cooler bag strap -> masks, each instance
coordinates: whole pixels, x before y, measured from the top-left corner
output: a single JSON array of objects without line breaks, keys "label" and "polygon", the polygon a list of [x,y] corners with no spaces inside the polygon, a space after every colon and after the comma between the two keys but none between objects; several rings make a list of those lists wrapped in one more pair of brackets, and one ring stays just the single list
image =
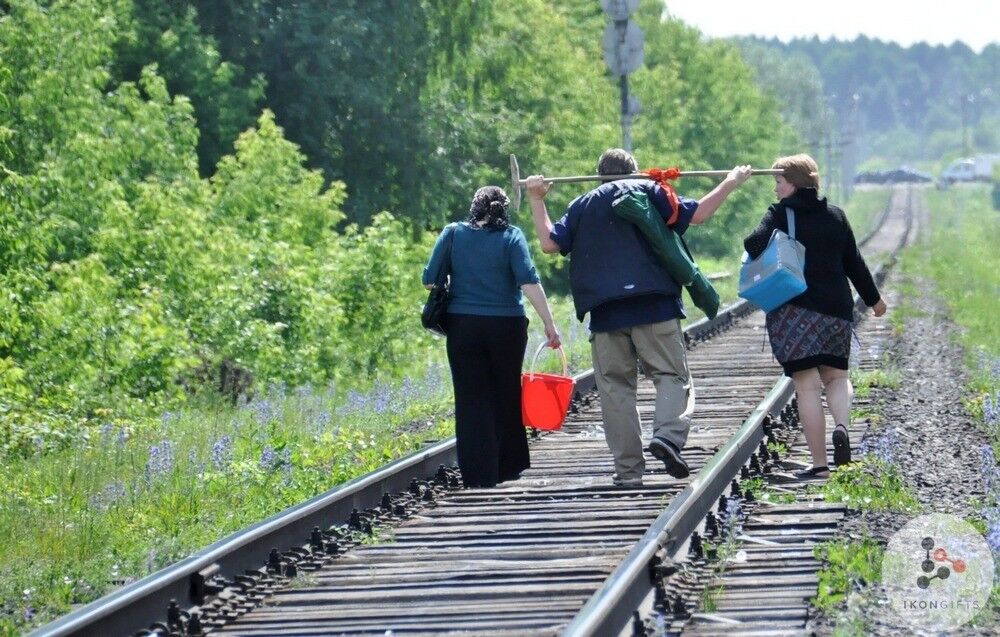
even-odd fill
[{"label": "cooler bag strap", "polygon": [[788,227],[788,235],[791,239],[795,240],[795,221],[794,210],[790,207],[786,206],[786,216]]}]

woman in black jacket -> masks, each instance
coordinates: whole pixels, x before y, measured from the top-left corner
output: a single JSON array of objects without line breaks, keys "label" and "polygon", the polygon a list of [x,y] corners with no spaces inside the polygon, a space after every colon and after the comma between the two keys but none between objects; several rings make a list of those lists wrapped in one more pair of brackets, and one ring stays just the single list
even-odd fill
[{"label": "woman in black jacket", "polygon": [[824,390],[831,414],[836,424],[833,436],[835,466],[850,463],[851,451],[846,425],[849,421],[853,391],[847,372],[853,323],[853,300],[848,281],[854,285],[865,304],[879,317],[888,309],[858,248],[852,229],[843,211],[818,196],[819,181],[818,166],[809,155],[800,154],[777,159],[771,168],[783,169],[783,174],[775,176],[775,192],[780,202],[771,205],[757,228],[744,241],[744,247],[753,259],[765,250],[774,229],[788,231],[786,208],[794,210],[796,239],[805,246],[805,269],[806,291],[766,315],[766,326],[774,354],[795,386],[800,417],[813,462],[812,468],[795,474],[801,479],[829,477],[826,453],[825,424],[821,400]]}]

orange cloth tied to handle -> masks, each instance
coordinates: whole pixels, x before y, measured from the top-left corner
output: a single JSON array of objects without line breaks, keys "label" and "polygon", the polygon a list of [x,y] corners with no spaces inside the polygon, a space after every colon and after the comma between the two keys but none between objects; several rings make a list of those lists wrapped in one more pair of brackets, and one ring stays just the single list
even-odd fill
[{"label": "orange cloth tied to handle", "polygon": [[671,208],[671,214],[667,224],[671,225],[675,223],[679,216],[679,202],[678,197],[670,181],[679,178],[681,170],[677,167],[672,167],[664,169],[653,168],[642,171],[642,173],[650,176],[664,191]]}]

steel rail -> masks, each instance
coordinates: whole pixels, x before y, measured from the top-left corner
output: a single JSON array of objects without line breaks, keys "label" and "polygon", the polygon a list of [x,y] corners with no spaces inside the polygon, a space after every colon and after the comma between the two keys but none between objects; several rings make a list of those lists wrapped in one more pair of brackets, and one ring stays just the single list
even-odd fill
[{"label": "steel rail", "polygon": [[[658,552],[673,557],[722,495],[765,437],[765,420],[778,414],[795,391],[790,378],[781,376],[764,399],[747,418],[736,433],[708,462],[705,466],[654,522],[600,589],[596,591],[561,634],[565,637],[587,637],[619,634],[654,587],[650,569]],[[881,283],[896,260],[896,255],[905,245],[912,226],[912,190],[907,189],[907,222],[899,243],[888,258],[876,268],[872,278]],[[860,243],[864,245],[879,232],[888,216],[891,196],[875,227]],[[855,310],[865,308],[862,299],[854,293]]]}]

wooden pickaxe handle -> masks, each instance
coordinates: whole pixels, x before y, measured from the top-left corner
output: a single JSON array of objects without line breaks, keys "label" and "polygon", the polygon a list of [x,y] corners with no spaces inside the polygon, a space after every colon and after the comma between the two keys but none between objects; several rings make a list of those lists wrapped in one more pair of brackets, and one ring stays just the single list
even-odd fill
[{"label": "wooden pickaxe handle", "polygon": [[[544,183],[567,183],[591,181],[609,181],[623,179],[654,179],[650,175],[643,173],[633,173],[618,175],[591,175],[544,178]],[[513,196],[513,206],[515,210],[519,208],[523,190],[526,186],[527,180],[521,178],[516,156],[512,154],[510,158]],[[691,171],[681,171],[678,177],[725,177],[732,171],[728,170],[695,170]],[[779,175],[784,173],[783,169],[751,169],[751,175]]]},{"label": "wooden pickaxe handle", "polygon": [[[590,181],[608,181],[624,179],[653,179],[653,177],[645,173],[633,173],[617,175],[591,175],[560,177],[544,178],[544,183],[566,183]],[[698,170],[694,171],[680,171],[678,177],[726,177],[731,171],[729,170]],[[778,175],[783,174],[783,169],[751,169],[751,175]],[[518,179],[518,186],[525,187],[527,183],[526,179]]]}]

